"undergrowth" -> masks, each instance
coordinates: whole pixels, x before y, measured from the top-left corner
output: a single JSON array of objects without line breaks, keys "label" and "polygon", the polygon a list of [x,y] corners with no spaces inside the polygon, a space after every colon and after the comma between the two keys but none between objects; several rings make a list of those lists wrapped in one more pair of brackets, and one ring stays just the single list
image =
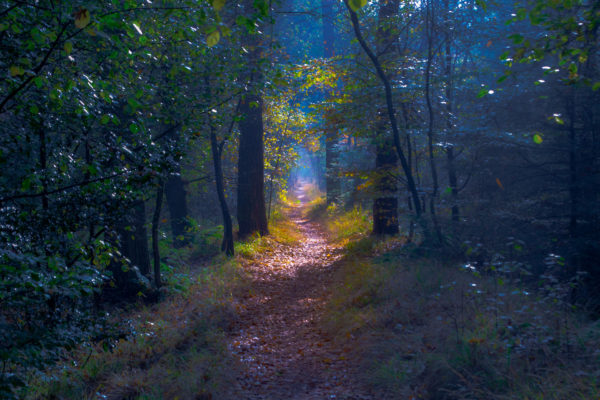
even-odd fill
[{"label": "undergrowth", "polygon": [[158,304],[133,310],[127,318],[119,317],[121,322],[129,325],[129,334],[117,340],[105,340],[95,343],[87,343],[74,351],[65,362],[44,374],[33,379],[27,398],[32,399],[119,399],[218,398],[231,379],[227,366],[229,362],[223,334],[235,316],[230,304],[233,291],[244,282],[234,262],[218,256],[208,267],[198,272],[174,293]]},{"label": "undergrowth", "polygon": [[333,240],[345,246],[346,254],[337,271],[339,286],[334,289],[325,320],[325,329],[340,341],[353,341],[354,359],[359,360],[362,380],[385,397],[413,399],[600,399],[600,323],[588,320],[568,303],[564,288],[546,275],[535,289],[525,285],[509,261],[499,258],[480,268],[470,264],[458,265],[439,256],[427,256],[412,250],[402,237],[381,239],[369,236],[370,223],[368,214],[359,208],[348,212],[328,211],[321,202],[315,203],[309,214],[320,216]]}]

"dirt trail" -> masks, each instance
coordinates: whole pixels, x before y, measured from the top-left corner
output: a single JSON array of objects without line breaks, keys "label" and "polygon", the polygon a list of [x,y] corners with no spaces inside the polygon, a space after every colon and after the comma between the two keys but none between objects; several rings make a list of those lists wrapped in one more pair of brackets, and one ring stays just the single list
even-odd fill
[{"label": "dirt trail", "polygon": [[351,360],[346,359],[345,355],[348,350],[335,345],[319,327],[321,316],[332,286],[335,263],[341,256],[341,251],[328,243],[317,224],[303,218],[302,213],[306,201],[304,191],[300,188],[295,191],[302,205],[292,208],[288,215],[297,226],[303,237],[302,241],[292,246],[276,245],[273,251],[262,256],[246,268],[252,277],[252,294],[241,300],[239,321],[229,345],[231,351],[241,362],[242,368],[237,387],[232,389],[232,398],[243,399],[304,399],[371,399],[367,392],[360,389],[353,379]]}]

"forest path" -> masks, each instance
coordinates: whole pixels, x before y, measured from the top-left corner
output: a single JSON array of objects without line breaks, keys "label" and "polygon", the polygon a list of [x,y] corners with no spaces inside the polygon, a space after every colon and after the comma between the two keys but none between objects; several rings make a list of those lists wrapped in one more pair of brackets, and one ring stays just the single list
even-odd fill
[{"label": "forest path", "polygon": [[299,400],[318,399],[372,399],[370,395],[359,387],[353,377],[351,361],[344,356],[349,349],[338,346],[320,328],[320,321],[334,281],[335,262],[342,257],[342,250],[329,243],[317,223],[310,221],[303,216],[307,201],[305,190],[300,186],[295,193],[301,204],[290,209],[288,215],[304,238],[298,243],[292,245],[276,244],[271,252],[261,256],[245,267],[252,277],[251,294],[239,300],[239,319],[229,343],[229,349],[240,361],[242,368],[231,397],[239,399]]}]

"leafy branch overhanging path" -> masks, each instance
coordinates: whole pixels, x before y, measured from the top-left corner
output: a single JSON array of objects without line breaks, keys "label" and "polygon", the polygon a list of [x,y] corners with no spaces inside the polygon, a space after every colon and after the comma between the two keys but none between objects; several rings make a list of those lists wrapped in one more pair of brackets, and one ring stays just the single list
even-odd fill
[{"label": "leafy branch overhanging path", "polygon": [[301,203],[289,210],[289,217],[304,238],[293,245],[275,244],[272,251],[262,255],[246,267],[252,278],[252,293],[240,301],[238,324],[229,343],[230,350],[241,362],[242,370],[232,398],[257,399],[292,399],[297,400],[320,399],[373,399],[370,395],[356,383],[352,360],[346,357],[351,343],[344,346],[335,344],[320,327],[325,305],[334,284],[335,263],[342,257],[341,250],[330,244],[317,224],[306,219],[303,215],[306,205],[305,191],[301,187],[296,189],[296,194]]}]

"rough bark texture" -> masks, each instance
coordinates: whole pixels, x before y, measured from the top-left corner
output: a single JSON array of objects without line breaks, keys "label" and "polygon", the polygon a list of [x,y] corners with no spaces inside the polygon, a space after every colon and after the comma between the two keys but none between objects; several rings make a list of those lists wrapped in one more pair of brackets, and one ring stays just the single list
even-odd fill
[{"label": "rough bark texture", "polygon": [[[263,103],[259,88],[262,86],[263,79],[261,71],[261,44],[257,34],[249,33],[242,38],[243,45],[248,51],[248,73],[245,79],[248,85],[240,104],[239,110],[241,118],[239,125],[240,136],[239,143],[238,173],[237,213],[240,239],[257,232],[261,235],[268,235],[268,221],[266,215],[264,181],[264,150],[263,137],[264,133],[263,116]],[[245,1],[244,8],[248,11],[254,10],[250,1]]]},{"label": "rough bark texture", "polygon": [[164,185],[162,181],[161,181],[157,190],[155,208],[153,215],[152,224],[152,242],[153,258],[154,276],[155,288],[161,288],[160,262],[159,241],[159,232],[160,216],[162,209],[163,200],[164,194]]},{"label": "rough bark texture", "polygon": [[[338,203],[341,193],[341,184],[338,175],[338,166],[339,158],[338,149],[335,148],[338,141],[338,134],[337,127],[333,124],[328,123],[325,130],[326,175],[326,198],[327,204]],[[323,55],[326,60],[335,57],[335,50],[334,46],[335,40],[335,33],[333,21],[333,9],[335,2],[332,0],[321,0],[322,19]]]},{"label": "rough bark texture", "polygon": [[132,266],[136,266],[144,276],[148,276],[150,271],[150,261],[146,225],[146,215],[145,204],[143,200],[137,200],[132,209],[132,213],[130,218],[125,220],[119,228],[118,232],[121,240],[120,245],[121,254],[130,260]]},{"label": "rough bark texture", "polygon": [[373,206],[373,234],[378,235],[383,235],[387,234],[392,235],[399,233],[398,216],[398,200],[397,193],[398,189],[395,178],[390,174],[397,169],[397,156],[390,138],[377,146],[376,159],[376,196]]},{"label": "rough bark texture", "polygon": [[[120,258],[111,262],[108,268],[112,275],[112,281],[115,285],[108,288],[107,292],[117,300],[121,300],[135,296],[140,292],[146,292],[149,288],[147,278],[150,273],[150,258],[147,237],[145,204],[143,200],[138,200],[134,204],[129,215],[125,215],[123,221],[117,229],[119,248],[122,257],[128,259],[129,263]],[[117,242],[117,238],[113,237],[106,238],[113,242]]]},{"label": "rough bark texture", "polygon": [[262,100],[259,95],[248,93],[240,105],[240,112],[242,119],[239,124],[240,136],[238,170],[238,186],[237,213],[239,228],[239,236],[243,238],[256,232],[264,235],[268,235],[268,226],[266,214],[264,195],[264,161],[263,138]]},{"label": "rough bark texture", "polygon": [[446,141],[448,144],[446,151],[447,158],[448,180],[451,191],[452,206],[451,210],[453,223],[458,223],[460,219],[460,212],[458,202],[458,180],[455,162],[453,126],[453,70],[452,39],[451,15],[449,3],[449,0],[444,0],[445,18],[445,72],[446,86],[445,90],[446,102],[446,126],[447,124]]},{"label": "rough bark texture", "polygon": [[178,169],[174,174],[170,176],[165,185],[165,191],[170,217],[171,229],[173,237],[173,243],[176,248],[180,248],[188,244],[190,240],[190,236],[187,230],[188,226],[187,218],[188,216],[185,186]]},{"label": "rough bark texture", "polygon": [[361,31],[357,15],[348,5],[346,0],[346,5],[350,14],[351,20],[356,38],[376,69],[378,77],[384,85],[387,110],[388,115],[392,129],[394,144],[400,160],[402,168],[406,176],[408,189],[412,197],[416,216],[421,224],[426,236],[428,235],[428,230],[425,222],[421,217],[423,208],[420,202],[419,195],[410,166],[409,166],[400,141],[400,136],[398,127],[393,99],[392,90],[390,82],[382,67],[378,58],[373,52],[365,41]]},{"label": "rough bark texture", "polygon": [[[376,180],[375,184],[376,196],[373,205],[373,235],[399,234],[398,203],[397,195],[398,187],[392,174],[396,171],[398,158],[394,149],[394,144],[391,138],[384,139],[386,132],[386,123],[378,123],[376,135]],[[393,39],[390,19],[398,12],[399,0],[392,0],[381,3],[379,11],[379,27],[377,33],[377,48],[381,58],[389,52],[389,44]]]},{"label": "rough bark texture", "polygon": [[211,149],[215,174],[215,178],[216,188],[223,219],[224,233],[221,250],[230,256],[234,255],[234,247],[232,221],[225,195],[224,186],[224,180],[221,159],[221,151],[218,144],[215,128],[211,122],[209,115],[210,133]]}]

